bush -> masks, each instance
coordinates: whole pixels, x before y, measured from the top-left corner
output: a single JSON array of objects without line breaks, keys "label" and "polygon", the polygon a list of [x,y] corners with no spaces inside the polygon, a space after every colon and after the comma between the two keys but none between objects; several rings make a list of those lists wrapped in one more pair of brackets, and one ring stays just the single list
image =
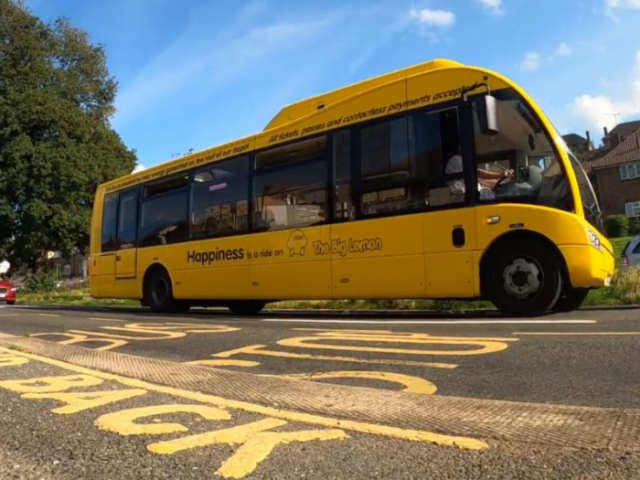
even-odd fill
[{"label": "bush", "polygon": [[612,215],[607,218],[606,223],[606,227],[607,233],[610,238],[615,238],[624,237],[629,234],[629,220],[626,216],[622,215]]},{"label": "bush", "polygon": [[629,235],[634,235],[632,236],[640,235],[640,217],[635,217],[630,219],[629,220]]},{"label": "bush", "polygon": [[612,285],[613,295],[625,304],[640,304],[640,268],[636,267],[620,271]]},{"label": "bush", "polygon": [[55,271],[49,271],[42,269],[28,277],[25,283],[25,290],[28,292],[48,292],[54,290],[56,287],[59,279]]}]

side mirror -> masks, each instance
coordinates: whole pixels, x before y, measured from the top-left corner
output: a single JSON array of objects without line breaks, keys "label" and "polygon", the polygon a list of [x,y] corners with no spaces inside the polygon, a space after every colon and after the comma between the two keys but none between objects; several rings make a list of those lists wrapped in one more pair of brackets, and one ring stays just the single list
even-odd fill
[{"label": "side mirror", "polygon": [[497,99],[491,95],[489,94],[480,97],[477,101],[477,108],[481,134],[492,136],[498,135],[500,131],[498,113],[498,106]]}]

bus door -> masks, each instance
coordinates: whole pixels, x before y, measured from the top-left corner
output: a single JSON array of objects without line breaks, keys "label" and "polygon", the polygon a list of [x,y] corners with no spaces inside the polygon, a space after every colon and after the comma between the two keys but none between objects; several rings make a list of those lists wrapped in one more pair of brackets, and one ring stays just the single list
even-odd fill
[{"label": "bus door", "polygon": [[331,230],[331,256],[333,296],[337,298],[424,298],[425,292],[424,249],[421,212],[424,208],[424,191],[414,162],[409,152],[409,138],[410,118],[403,117],[391,120],[384,120],[355,129],[339,131],[333,135],[334,221]]},{"label": "bus door", "polygon": [[130,288],[125,286],[122,282],[131,283],[130,280],[136,279],[137,273],[137,226],[139,199],[139,189],[135,188],[120,193],[118,212],[117,245],[115,260],[115,274],[117,283],[116,290],[121,294]]},{"label": "bus door", "polygon": [[427,294],[429,298],[466,298],[474,296],[473,275],[473,252],[476,247],[475,215],[470,202],[477,188],[470,173],[473,147],[465,132],[473,132],[470,108],[464,105],[414,115],[415,137],[424,143],[417,146],[417,152],[424,152],[421,162],[426,166],[426,200],[429,210],[424,216],[425,261]]}]

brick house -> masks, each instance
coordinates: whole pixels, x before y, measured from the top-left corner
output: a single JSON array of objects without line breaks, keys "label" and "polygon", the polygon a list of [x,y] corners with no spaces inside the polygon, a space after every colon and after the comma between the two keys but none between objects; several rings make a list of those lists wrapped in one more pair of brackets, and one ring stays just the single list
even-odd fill
[{"label": "brick house", "polygon": [[586,138],[574,133],[563,135],[563,139],[567,145],[571,150],[578,158],[582,158],[590,152],[594,150],[594,146],[591,140],[589,132],[586,132]]},{"label": "brick house", "polygon": [[[605,135],[605,146],[597,157],[588,159],[584,163],[585,168],[592,179],[605,217],[611,215],[625,215],[631,218],[640,217],[640,121],[620,125],[611,131],[608,140]],[[635,130],[630,132],[629,127],[636,126]]]}]

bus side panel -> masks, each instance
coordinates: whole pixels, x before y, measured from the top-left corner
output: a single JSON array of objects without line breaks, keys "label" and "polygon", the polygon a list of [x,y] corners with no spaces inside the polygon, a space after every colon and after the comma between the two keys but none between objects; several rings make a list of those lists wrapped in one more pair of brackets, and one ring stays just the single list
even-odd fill
[{"label": "bus side panel", "polygon": [[331,299],[331,267],[329,250],[330,240],[330,226],[319,226],[300,229],[277,231],[247,236],[247,256],[250,267],[250,288],[246,298],[265,299]]},{"label": "bus side panel", "polygon": [[104,201],[104,189],[100,188],[96,192],[92,217],[90,243],[90,252],[91,256],[90,265],[90,293],[92,297],[99,298],[103,296],[103,289],[101,288],[103,271],[107,266],[103,266],[100,253],[101,248],[102,220],[102,216]]},{"label": "bus side panel", "polygon": [[424,259],[424,246],[421,214],[410,215],[336,224],[332,225],[331,244],[332,274],[334,298],[422,298],[426,297]]},{"label": "bus side panel", "polygon": [[246,242],[246,237],[237,237],[189,242],[185,253],[187,260],[183,285],[176,287],[176,297],[189,299],[227,299],[246,298],[249,287],[249,273]]},{"label": "bus side panel", "polygon": [[427,282],[427,294],[429,298],[469,298],[475,296],[474,281],[473,252],[477,245],[475,215],[473,208],[464,208],[445,211],[428,213],[424,215],[424,230],[426,250],[425,263]]}]

